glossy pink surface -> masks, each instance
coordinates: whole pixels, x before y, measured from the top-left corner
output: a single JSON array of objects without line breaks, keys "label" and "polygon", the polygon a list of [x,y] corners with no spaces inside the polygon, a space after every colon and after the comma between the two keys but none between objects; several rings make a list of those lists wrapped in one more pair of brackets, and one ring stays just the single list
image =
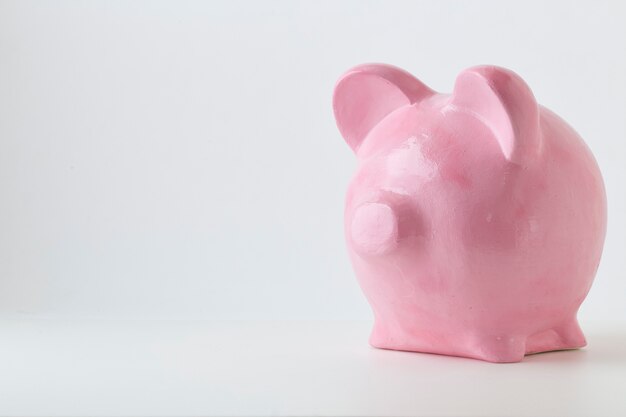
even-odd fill
[{"label": "glossy pink surface", "polygon": [[358,167],[346,195],[345,230],[348,249],[357,278],[374,312],[375,324],[369,341],[375,347],[470,357],[495,362],[517,362],[527,353],[583,347],[587,343],[576,321],[576,312],[590,289],[601,255],[606,226],[606,198],[600,171],[589,149],[573,129],[555,114],[538,105],[530,89],[519,76],[509,70],[490,66],[470,68],[458,75],[452,95],[436,93],[406,72],[388,65],[372,64],[352,68],[337,83],[333,102],[338,128],[358,158]]}]

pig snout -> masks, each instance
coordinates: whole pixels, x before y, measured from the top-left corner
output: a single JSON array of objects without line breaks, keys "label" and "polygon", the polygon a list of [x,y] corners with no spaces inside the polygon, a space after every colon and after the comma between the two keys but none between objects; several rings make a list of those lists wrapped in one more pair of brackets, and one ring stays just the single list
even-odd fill
[{"label": "pig snout", "polygon": [[377,202],[375,203],[365,203],[357,208],[352,217],[350,235],[355,248],[359,252],[364,255],[382,255],[387,253],[394,249],[398,242],[398,218],[396,213],[392,207],[386,204]]}]

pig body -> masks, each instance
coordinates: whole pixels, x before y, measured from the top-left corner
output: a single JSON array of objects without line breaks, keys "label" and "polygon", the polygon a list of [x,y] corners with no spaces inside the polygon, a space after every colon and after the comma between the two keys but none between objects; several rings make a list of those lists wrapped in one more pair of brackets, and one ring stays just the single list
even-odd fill
[{"label": "pig body", "polygon": [[335,88],[334,109],[340,131],[357,156],[359,166],[347,192],[345,211],[345,234],[349,254],[359,282],[373,310],[375,323],[369,342],[375,347],[470,357],[495,362],[517,362],[530,353],[583,347],[586,343],[576,319],[576,312],[589,290],[600,260],[606,227],[606,203],[603,182],[594,157],[577,133],[555,114],[537,104],[529,88],[515,73],[498,67],[474,67],[459,74],[452,95],[437,94],[409,74],[392,66],[374,64],[357,67],[342,77]]}]

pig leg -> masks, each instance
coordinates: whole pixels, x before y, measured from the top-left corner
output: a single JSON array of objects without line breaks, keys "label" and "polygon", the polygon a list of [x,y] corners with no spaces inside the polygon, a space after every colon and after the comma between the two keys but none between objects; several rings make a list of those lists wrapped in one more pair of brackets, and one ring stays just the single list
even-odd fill
[{"label": "pig leg", "polygon": [[528,354],[559,350],[574,349],[582,347],[586,345],[586,340],[575,318],[567,321],[563,324],[541,332],[532,335],[528,338],[526,352]]},{"label": "pig leg", "polygon": [[584,347],[587,343],[585,338],[575,317],[562,325],[555,328],[554,330],[558,335],[560,339],[561,345],[560,349],[572,349]]},{"label": "pig leg", "polygon": [[482,335],[473,339],[473,343],[469,346],[469,352],[468,356],[487,361],[501,363],[520,362],[524,357],[526,353],[526,338],[524,337],[503,334],[501,335],[493,335]]}]

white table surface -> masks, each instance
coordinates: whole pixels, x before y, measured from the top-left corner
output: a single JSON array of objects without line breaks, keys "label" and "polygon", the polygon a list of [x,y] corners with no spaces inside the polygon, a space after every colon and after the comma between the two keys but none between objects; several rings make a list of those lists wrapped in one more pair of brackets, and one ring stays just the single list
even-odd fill
[{"label": "white table surface", "polygon": [[433,355],[378,350],[367,346],[369,322],[295,322],[116,321],[0,319],[0,416],[82,415],[101,416],[232,416],[388,416],[626,416],[626,326],[622,324],[602,325],[584,325],[590,346],[582,350],[532,355],[519,364],[492,364],[474,360]]}]

